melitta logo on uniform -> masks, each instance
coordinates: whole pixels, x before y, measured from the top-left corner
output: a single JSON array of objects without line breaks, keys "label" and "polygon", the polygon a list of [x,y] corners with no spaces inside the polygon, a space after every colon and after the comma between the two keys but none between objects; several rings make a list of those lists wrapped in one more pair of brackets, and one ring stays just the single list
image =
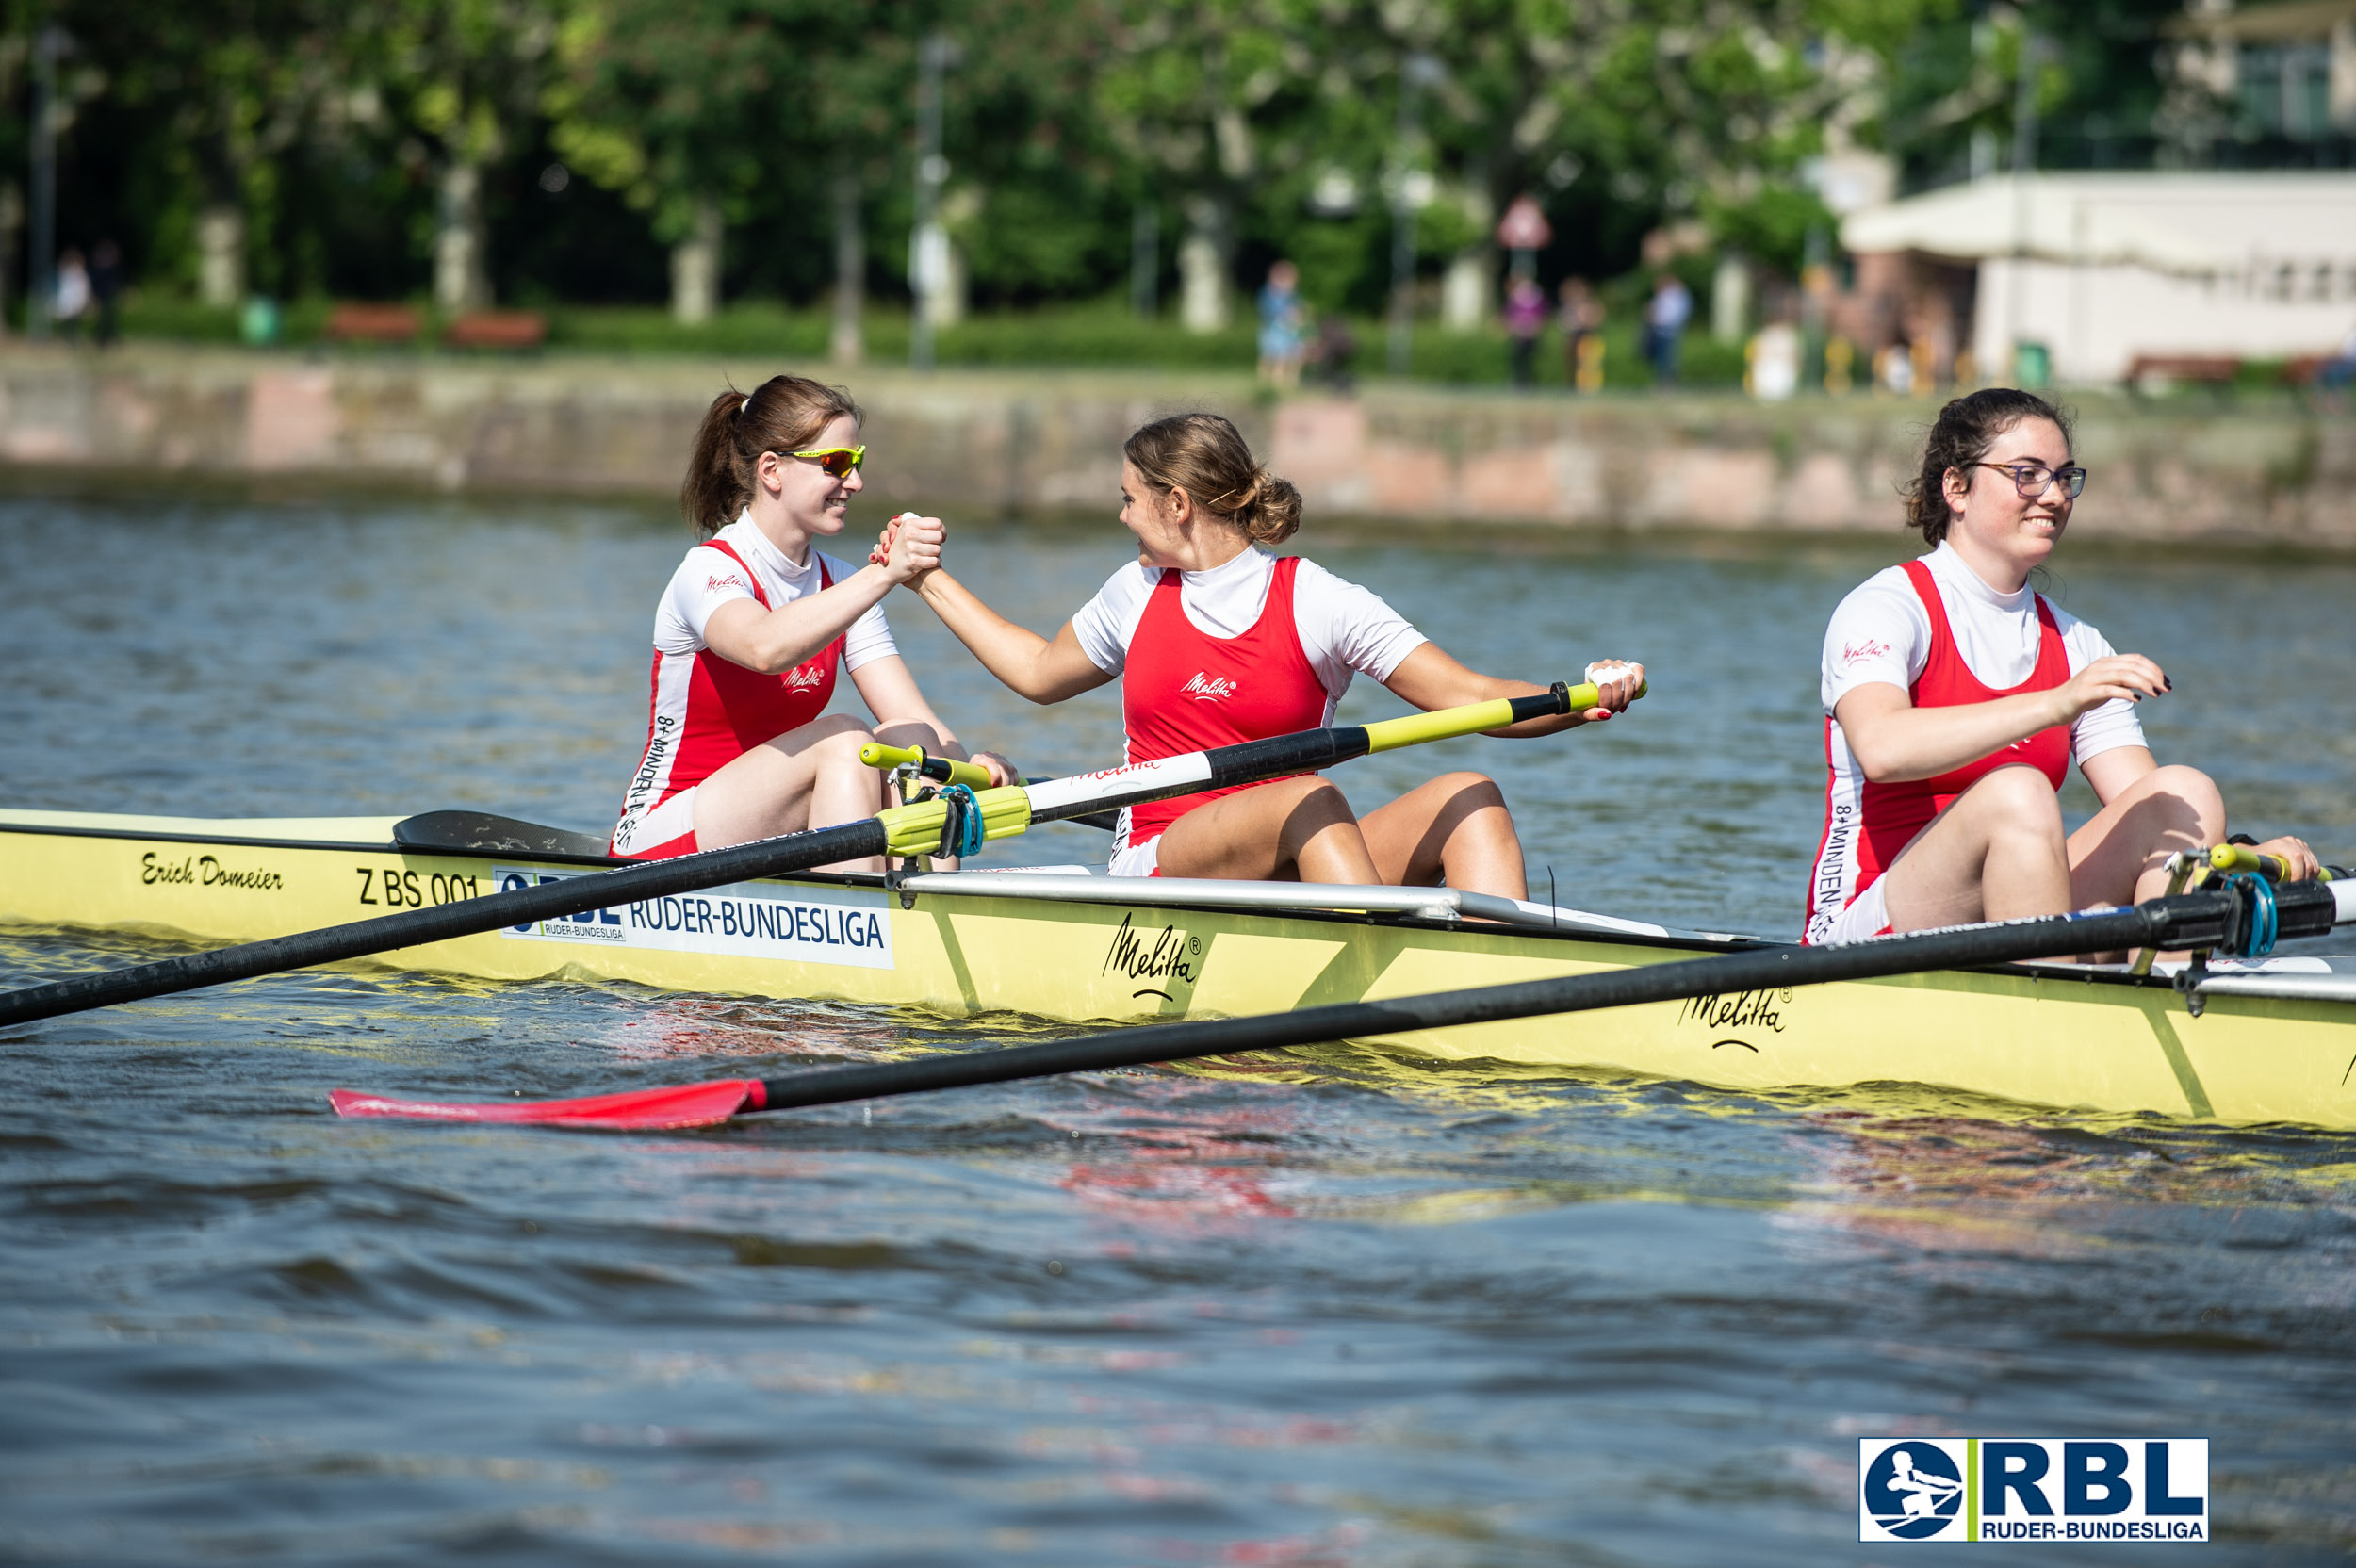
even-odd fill
[{"label": "melitta logo on uniform", "polygon": [[1860,1542],[2206,1542],[2209,1538],[2208,1440],[2125,1438],[2029,1439],[1965,1438],[1872,1438],[1859,1441]]},{"label": "melitta logo on uniform", "polygon": [[[883,969],[894,968],[887,897],[881,890],[749,883],[615,906],[501,929],[509,939],[731,956]],[[571,874],[500,868],[495,874],[497,890],[503,892],[566,879]]]},{"label": "melitta logo on uniform", "polygon": [[1207,672],[1199,671],[1180,687],[1180,694],[1201,701],[1218,701],[1235,694],[1238,688],[1238,682],[1231,678],[1208,677]]},{"label": "melitta logo on uniform", "polygon": [[1890,645],[1869,638],[1861,643],[1845,644],[1840,661],[1844,667],[1863,660],[1886,657],[1890,651]]},{"label": "melitta logo on uniform", "polygon": [[781,678],[788,690],[804,691],[815,689],[824,683],[825,674],[823,670],[802,665],[787,673]]}]

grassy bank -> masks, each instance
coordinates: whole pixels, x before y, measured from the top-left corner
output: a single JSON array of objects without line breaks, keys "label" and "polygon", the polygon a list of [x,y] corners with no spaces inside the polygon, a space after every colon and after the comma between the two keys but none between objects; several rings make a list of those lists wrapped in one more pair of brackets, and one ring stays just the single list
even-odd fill
[{"label": "grassy bank", "polygon": [[[941,365],[1251,370],[1256,361],[1255,334],[1248,322],[1210,334],[1190,334],[1170,318],[1137,318],[1117,303],[1088,303],[973,317],[938,333],[936,357]],[[706,324],[682,326],[658,307],[555,305],[546,308],[550,351],[820,359],[827,354],[832,323],[826,312],[748,301],[724,309]],[[1510,350],[1501,329],[1458,334],[1419,322],[1413,338],[1410,376],[1440,384],[1503,386],[1511,383]],[[175,299],[152,297],[126,302],[122,323],[126,339],[231,343],[241,340],[238,314]],[[1732,388],[1742,382],[1742,350],[1693,333],[1686,340],[1683,381],[1695,388]],[[1606,326],[1606,386],[1614,389],[1646,389],[1654,380],[1637,350],[1635,322],[1628,319]],[[867,358],[875,363],[905,363],[909,353],[910,324],[905,310],[868,311],[862,324]],[[332,302],[311,299],[291,303],[282,311],[278,342],[303,349],[321,343]],[[1387,337],[1382,321],[1357,318],[1349,324],[1359,344],[1354,368],[1360,378],[1384,373]],[[1549,334],[1535,358],[1538,385],[1560,388],[1568,384],[1559,339]],[[367,346],[343,351],[413,354],[422,348]],[[438,335],[438,324],[428,320],[427,341]]]}]

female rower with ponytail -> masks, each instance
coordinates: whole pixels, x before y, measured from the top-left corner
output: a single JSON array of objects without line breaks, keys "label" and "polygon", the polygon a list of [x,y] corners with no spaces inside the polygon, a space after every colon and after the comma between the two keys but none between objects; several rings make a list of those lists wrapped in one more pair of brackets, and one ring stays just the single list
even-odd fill
[{"label": "female rower with ponytail", "polygon": [[[813,547],[844,529],[849,503],[861,489],[859,410],[844,390],[781,374],[745,395],[731,389],[715,398],[703,417],[681,494],[682,512],[705,538],[688,550],[656,610],[648,739],[612,840],[614,856],[655,859],[870,816],[886,804],[884,776],[859,762],[859,747],[875,739],[963,760],[967,754],[924,701],[887,629],[880,600],[938,563],[942,535],[940,526],[910,522],[880,562],[856,568]],[[826,714],[839,670],[847,671],[876,721],[871,730],[847,714]],[[1006,760],[986,752],[974,758],[1001,785],[1014,780]],[[833,870],[878,870],[880,865],[850,864]]]},{"label": "female rower with ponytail", "polygon": [[[2171,689],[2159,665],[2138,654],[2117,654],[2097,629],[2055,608],[2028,585],[2058,544],[2087,473],[2072,462],[2070,421],[2060,410],[2024,390],[1980,390],[1946,404],[1929,435],[1906,506],[1931,553],[1870,578],[1835,610],[1823,647],[1822,686],[1829,775],[1825,824],[1809,891],[1805,940],[1823,944],[1954,923],[2039,916],[2145,899],[2166,891],[2168,856],[2225,841],[2226,812],[2216,784],[2192,767],[2158,765],[2143,739],[2135,705]],[[2057,795],[2073,760],[2102,806],[2077,832],[2066,835]],[[2285,837],[2262,846],[2304,878],[2317,864],[2306,843]]]},{"label": "female rower with ponytail", "polygon": [[[1270,553],[1300,526],[1301,499],[1295,486],[1260,467],[1234,425],[1218,416],[1189,413],[1145,425],[1125,443],[1121,519],[1136,537],[1137,552],[1051,641],[1006,620],[943,570],[921,571],[910,584],[992,674],[1020,694],[1048,704],[1121,678],[1129,761],[1140,761],[1325,726],[1354,673],[1366,673],[1424,710],[1543,692],[1543,687],[1472,672],[1430,643],[1378,597],[1302,559]],[[1109,869],[1116,874],[1434,885],[1519,898],[1527,891],[1519,841],[1497,785],[1476,772],[1446,775],[1358,819],[1334,784],[1308,775],[1132,808],[1121,819]],[[1641,665],[1592,667],[1602,707],[1496,732],[1533,736],[1608,718],[1629,702],[1644,678]]]}]

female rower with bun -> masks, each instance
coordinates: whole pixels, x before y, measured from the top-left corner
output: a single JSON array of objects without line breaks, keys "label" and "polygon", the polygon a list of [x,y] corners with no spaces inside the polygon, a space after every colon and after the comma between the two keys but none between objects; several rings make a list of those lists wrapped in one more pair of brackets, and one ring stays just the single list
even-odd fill
[{"label": "female rower with bun", "polygon": [[[885,805],[885,776],[859,760],[860,747],[874,739],[963,760],[967,754],[925,702],[892,639],[880,603],[892,588],[937,565],[943,534],[938,524],[903,526],[882,562],[855,568],[813,547],[844,529],[849,502],[862,488],[858,409],[846,392],[798,376],[777,375],[746,395],[731,389],[713,400],[703,419],[681,493],[682,511],[705,538],[688,550],[657,608],[648,739],[612,840],[613,854],[634,858],[660,858],[870,816]],[[876,721],[872,729],[846,714],[826,714],[840,669],[848,672]],[[1014,781],[1006,760],[986,752],[974,757],[999,785]],[[833,870],[878,870],[881,864],[853,863]]]},{"label": "female rower with bun", "polygon": [[[2216,784],[2195,768],[2157,765],[2139,727],[2135,705],[2169,690],[2169,679],[2149,657],[2116,653],[2096,629],[2058,610],[2028,585],[2062,537],[2086,472],[2072,462],[2069,418],[2047,401],[2022,390],[1985,389],[1949,402],[1939,416],[1907,494],[1908,515],[1932,552],[1871,578],[1837,608],[1824,639],[1821,677],[1829,776],[1825,825],[1810,887],[1804,939],[1821,944],[1975,921],[2021,918],[2142,900],[2165,891],[2167,857],[2225,841],[2225,809]],[[2077,832],[2066,835],[2057,795],[2073,759],[2102,805]],[[2285,837],[2260,847],[2285,859],[2294,876],[2314,876],[2318,864],[2305,842]]]},{"label": "female rower with bun", "polygon": [[[1121,678],[1130,762],[1326,726],[1354,673],[1366,673],[1423,710],[1544,692],[1545,687],[1478,674],[1456,662],[1373,595],[1302,559],[1268,551],[1298,530],[1301,501],[1295,486],[1261,468],[1235,426],[1219,416],[1188,413],[1144,426],[1124,444],[1122,520],[1139,549],[1051,641],[1006,620],[943,570],[921,571],[910,584],[992,674],[1033,702],[1055,703]],[[1516,898],[1527,891],[1519,841],[1498,786],[1479,773],[1449,773],[1358,819],[1334,784],[1309,775],[1130,808],[1117,830],[1110,869],[1116,874],[1447,886]],[[1527,737],[1607,719],[1632,699],[1644,678],[1641,665],[1591,666],[1602,704],[1582,713],[1529,722],[1494,733]]]}]

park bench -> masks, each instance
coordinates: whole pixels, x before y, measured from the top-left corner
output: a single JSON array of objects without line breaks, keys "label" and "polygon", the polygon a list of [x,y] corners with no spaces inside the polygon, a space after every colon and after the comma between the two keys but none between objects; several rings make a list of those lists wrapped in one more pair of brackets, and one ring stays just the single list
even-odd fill
[{"label": "park bench", "polygon": [[333,307],[322,331],[328,340],[348,342],[408,343],[417,340],[422,326],[422,315],[417,308],[401,304],[345,302]]},{"label": "park bench", "polygon": [[2139,391],[2151,391],[2160,384],[2187,383],[2213,385],[2232,385],[2239,372],[2240,359],[2232,355],[2137,354],[2131,363],[2125,380],[2130,388]]},{"label": "park bench", "polygon": [[452,320],[442,338],[445,347],[516,351],[536,349],[546,341],[548,329],[546,318],[537,312],[509,311],[488,311],[466,314]]}]

